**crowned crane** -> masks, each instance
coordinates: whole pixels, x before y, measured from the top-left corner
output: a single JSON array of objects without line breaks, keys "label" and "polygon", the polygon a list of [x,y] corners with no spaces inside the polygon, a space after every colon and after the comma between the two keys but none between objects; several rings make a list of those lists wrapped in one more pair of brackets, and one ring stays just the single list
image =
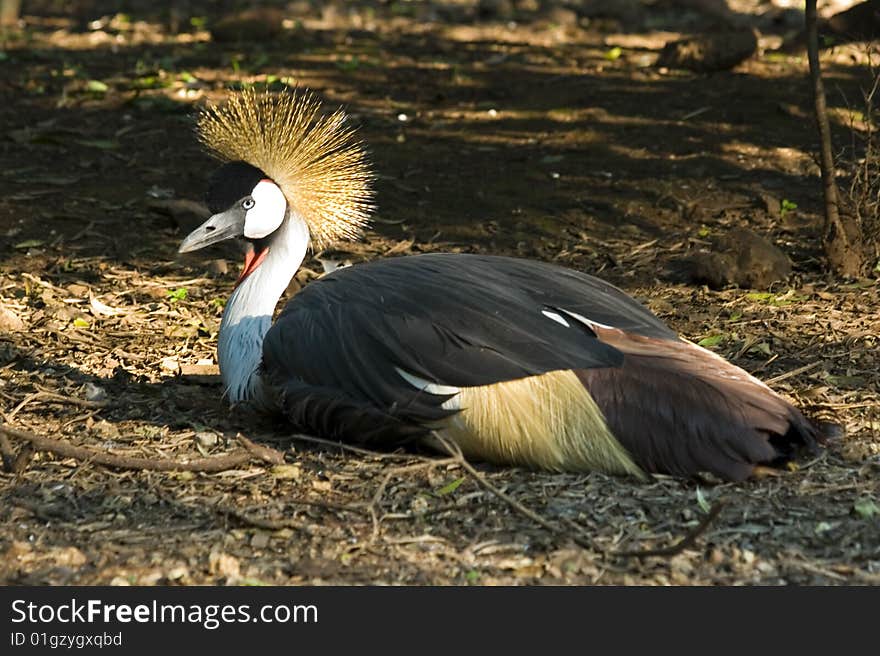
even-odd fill
[{"label": "crowned crane", "polygon": [[436,434],[456,444],[468,458],[555,471],[597,471],[642,477],[655,472],[687,477],[706,471],[734,482],[789,460],[800,446],[815,450],[822,434],[797,408],[751,375],[709,351],[684,340],[640,304],[611,284],[577,271],[537,261],[475,254],[426,254],[386,259],[339,269],[308,284],[289,301],[273,325],[275,306],[311,247],[320,251],[334,241],[356,238],[367,223],[372,204],[371,173],[364,150],[341,110],[326,116],[318,100],[306,90],[271,94],[246,90],[200,113],[197,131],[204,146],[223,163],[210,179],[206,200],[213,215],[184,239],[179,252],[193,251],[236,236],[249,244],[242,272],[225,308],[218,337],[218,358],[226,395],[233,405],[245,402],[283,413],[299,430],[335,439],[393,444],[415,439],[437,446]]}]

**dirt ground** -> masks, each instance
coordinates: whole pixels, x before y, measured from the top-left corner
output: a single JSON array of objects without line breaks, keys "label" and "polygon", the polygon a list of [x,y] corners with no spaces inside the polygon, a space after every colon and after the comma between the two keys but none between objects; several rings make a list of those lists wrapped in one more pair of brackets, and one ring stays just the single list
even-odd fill
[{"label": "dirt ground", "polygon": [[[494,3],[442,2],[285,3],[281,31],[269,37],[258,26],[242,40],[215,41],[206,30],[230,4],[192,1],[175,13],[146,2],[83,2],[80,14],[52,13],[59,3],[26,3],[25,30],[7,35],[0,54],[0,300],[7,312],[0,338],[0,405],[5,423],[71,444],[128,456],[184,461],[243,452],[238,433],[284,454],[284,465],[254,461],[217,473],[122,470],[38,451],[17,473],[0,472],[0,583],[12,584],[880,584],[879,280],[837,282],[823,275],[819,239],[821,200],[805,56],[768,50],[798,24],[762,1],[730,3],[762,35],[760,53],[732,70],[700,75],[652,66],[665,41],[707,25],[707,14],[658,2],[607,3],[607,13],[579,17],[560,3]],[[294,436],[281,423],[228,411],[216,374],[215,345],[222,306],[241,265],[235,245],[183,259],[176,246],[196,220],[174,200],[200,200],[213,164],[200,150],[192,132],[194,107],[241,83],[286,84],[291,78],[352,113],[378,170],[378,210],[367,238],[333,256],[357,260],[436,250],[513,254],[557,262],[599,275],[634,294],[689,340],[702,341],[820,416],[837,417],[847,435],[781,475],[735,485],[659,477],[650,484],[599,475],[559,475],[476,465],[481,478],[545,520],[540,526],[456,463],[430,454],[361,452]],[[737,225],[765,234],[791,257],[795,272],[769,290],[710,289],[676,279],[674,262]],[[862,46],[855,44],[824,53],[837,144],[851,142],[848,116],[869,78]],[[623,551],[666,549],[693,532],[693,543],[675,554],[632,558]],[[323,270],[310,258],[289,293]],[[720,513],[696,536],[695,529],[719,501]]]}]

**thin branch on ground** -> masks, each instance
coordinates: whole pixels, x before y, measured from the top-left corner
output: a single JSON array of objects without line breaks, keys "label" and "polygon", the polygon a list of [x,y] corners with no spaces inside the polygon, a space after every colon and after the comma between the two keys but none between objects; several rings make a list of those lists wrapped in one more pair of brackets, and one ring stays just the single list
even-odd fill
[{"label": "thin branch on ground", "polygon": [[372,540],[376,540],[379,534],[381,518],[380,519],[378,511],[382,498],[389,483],[393,477],[412,472],[435,467],[457,463],[459,462],[455,457],[444,459],[434,459],[413,464],[396,467],[386,472],[379,486],[373,496],[368,506],[369,513],[371,517],[373,527],[372,536]]},{"label": "thin branch on ground", "polygon": [[822,365],[822,361],[817,361],[781,374],[769,379],[762,381],[768,386],[807,372]]},{"label": "thin branch on ground", "polygon": [[25,407],[31,403],[39,401],[53,402],[87,408],[103,408],[107,406],[107,401],[90,401],[44,391],[37,391],[24,398],[6,417],[6,421],[10,421]]},{"label": "thin branch on ground", "polygon": [[709,511],[699,524],[677,543],[668,547],[655,549],[627,551],[614,552],[612,555],[619,557],[632,558],[663,557],[672,557],[677,555],[694,545],[698,537],[704,533],[718,516],[725,505],[724,501],[720,500],[713,504]]},{"label": "thin branch on ground", "polygon": [[212,473],[236,468],[258,460],[266,461],[272,464],[278,464],[272,460],[267,461],[263,454],[256,453],[251,450],[223,455],[196,459],[184,462],[167,459],[157,459],[119,455],[95,450],[90,448],[77,446],[64,441],[58,440],[15,428],[5,424],[0,424],[0,433],[27,442],[34,450],[50,452],[58,456],[123,469],[158,471],[182,471]]},{"label": "thin branch on ground", "polygon": [[239,432],[236,436],[236,438],[248,452],[252,454],[258,459],[275,465],[279,465],[285,462],[283,453],[272,448],[256,444]]},{"label": "thin branch on ground", "polygon": [[580,546],[589,549],[597,550],[595,546],[585,537],[574,535],[560,526],[552,522],[505,493],[493,484],[481,473],[467,461],[458,445],[443,437],[435,431],[433,435],[444,447],[458,464],[464,469],[483,487],[498,498],[503,501],[520,514],[546,529],[555,535],[572,539]]},{"label": "thin branch on ground", "polygon": [[413,455],[406,453],[388,453],[376,451],[333,440],[302,434],[292,434],[287,436],[283,439],[288,439],[310,443],[335,448],[352,453],[377,459],[384,460],[409,460],[418,459],[426,462],[431,459]]},{"label": "thin branch on ground", "polygon": [[[553,523],[511,497],[492,484],[466,460],[458,446],[435,432],[434,436],[449,452],[458,463],[482,486],[519,513],[556,535],[571,539],[580,546],[610,556],[628,558],[643,558],[653,556],[668,557],[675,556],[693,545],[698,537],[705,532],[720,513],[725,504],[722,500],[714,504],[700,523],[677,543],[669,547],[650,550],[609,552],[597,547],[585,536],[574,534]],[[573,530],[577,526],[572,524]]]}]

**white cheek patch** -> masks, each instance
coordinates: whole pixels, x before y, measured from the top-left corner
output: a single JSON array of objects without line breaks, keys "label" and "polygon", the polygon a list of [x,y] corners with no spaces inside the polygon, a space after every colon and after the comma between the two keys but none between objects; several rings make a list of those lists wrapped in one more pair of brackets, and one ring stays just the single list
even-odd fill
[{"label": "white cheek patch", "polygon": [[275,231],[282,223],[286,212],[287,202],[279,187],[274,182],[267,180],[262,180],[254,188],[251,194],[255,204],[246,214],[245,219],[244,236],[253,239],[263,238]]}]

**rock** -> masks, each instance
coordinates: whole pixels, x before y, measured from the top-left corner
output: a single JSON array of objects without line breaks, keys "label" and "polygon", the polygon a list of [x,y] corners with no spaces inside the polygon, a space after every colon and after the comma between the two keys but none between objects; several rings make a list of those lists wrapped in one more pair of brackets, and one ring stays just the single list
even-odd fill
[{"label": "rock", "polygon": [[263,532],[259,532],[254,534],[251,539],[250,544],[252,548],[259,549],[263,549],[268,546],[270,541],[270,537],[267,533]]},{"label": "rock", "polygon": [[786,255],[778,248],[767,240],[748,229],[736,228],[715,240],[711,251],[703,251],[696,253],[684,262],[689,267],[689,276],[693,282],[704,283],[716,289],[729,285],[736,285],[747,288],[766,289],[773,283],[786,278],[791,272],[791,264]]},{"label": "rock", "polygon": [[730,69],[752,56],[757,50],[758,42],[756,33],[750,28],[741,28],[706,33],[701,35],[669,42],[665,45],[655,65],[661,67],[690,70],[697,72],[712,72]]},{"label": "rock", "polygon": [[244,42],[257,43],[276,37],[282,32],[284,14],[280,9],[269,7],[258,7],[228,14],[215,23],[210,29],[213,40],[220,42]]}]

